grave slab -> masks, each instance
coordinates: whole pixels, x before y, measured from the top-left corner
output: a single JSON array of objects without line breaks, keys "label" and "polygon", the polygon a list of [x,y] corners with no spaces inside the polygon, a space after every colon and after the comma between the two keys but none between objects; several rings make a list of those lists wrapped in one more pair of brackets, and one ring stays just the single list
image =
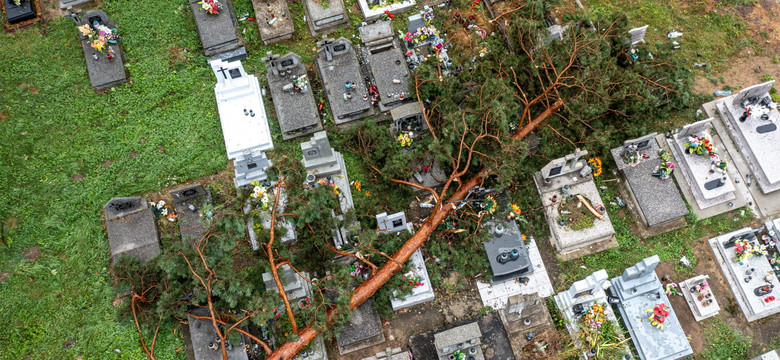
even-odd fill
[{"label": "grave slab", "polygon": [[[476,323],[481,334],[479,341],[480,353],[484,356],[492,360],[504,360],[513,358],[512,348],[501,321],[495,311],[487,314],[473,318],[464,319],[443,328],[438,329],[411,336],[409,340],[411,350],[415,359],[435,359],[440,360],[439,354],[439,350],[436,345],[436,335],[472,323]],[[468,350],[471,339],[464,339],[458,344],[463,344],[464,349]],[[466,353],[465,360],[472,354]],[[444,359],[450,360],[448,356]],[[456,335],[459,333],[452,333],[451,334]],[[454,349],[450,352],[454,353]]]},{"label": "grave slab", "polygon": [[707,318],[717,315],[720,309],[716,299],[709,285],[702,289],[702,286],[710,276],[706,275],[699,275],[679,283],[680,289],[690,308],[693,315],[697,322],[701,321]]},{"label": "grave slab", "polygon": [[373,302],[370,300],[355,308],[350,317],[336,338],[339,352],[342,355],[372,346],[384,342],[385,338],[382,329],[381,321],[377,312],[373,307]]},{"label": "grave slab", "polygon": [[389,347],[384,350],[370,357],[364,358],[361,360],[412,360],[410,352],[402,349],[399,347],[391,348]]},{"label": "grave slab", "polygon": [[491,268],[493,276],[490,283],[497,283],[505,281],[514,281],[521,277],[526,277],[533,273],[534,269],[531,263],[528,251],[519,228],[513,219],[504,223],[492,221],[486,221],[483,228],[491,234],[490,240],[483,243]]},{"label": "grave slab", "polygon": [[[278,268],[278,274],[283,286],[285,292],[291,305],[305,306],[301,304],[308,298],[312,296],[311,284],[294,271],[289,265],[285,264]],[[263,282],[267,290],[277,294],[281,294],[271,272],[262,273]],[[302,271],[301,274],[307,279],[311,279],[308,273]]]},{"label": "grave slab", "polygon": [[343,0],[303,0],[304,9],[308,26],[313,36],[323,35],[349,25],[349,19],[344,7]]},{"label": "grave slab", "polygon": [[301,143],[301,147],[304,157],[302,161],[307,173],[312,176],[311,183],[319,179],[330,179],[335,185],[339,187],[339,199],[341,212],[345,213],[354,207],[351,191],[349,178],[343,156],[331,147],[325,131],[321,131],[314,134],[310,141]]},{"label": "grave slab", "polygon": [[399,14],[407,11],[416,5],[416,0],[409,0],[388,4],[388,1],[380,0],[357,0],[364,18],[367,22],[379,19],[383,15],[388,11],[394,14]]},{"label": "grave slab", "polygon": [[182,240],[188,243],[191,241],[197,241],[202,237],[206,230],[201,221],[202,214],[201,210],[204,205],[211,203],[211,192],[199,183],[183,186],[169,191],[169,193],[173,200],[174,209],[178,215],[178,224]]},{"label": "grave slab", "polygon": [[581,151],[577,149],[574,153],[550,162],[538,172],[534,174],[534,181],[541,198],[545,211],[546,220],[551,231],[550,241],[563,259],[568,260],[605,250],[618,245],[614,236],[615,232],[610,220],[608,212],[604,211],[601,219],[595,218],[593,226],[576,231],[572,230],[568,225],[562,225],[558,222],[561,217],[560,208],[563,198],[562,189],[567,188],[570,195],[580,195],[589,201],[593,208],[603,206],[603,202],[594,182],[589,165],[582,157],[587,155],[587,151]]},{"label": "grave slab", "polygon": [[404,275],[409,279],[414,279],[419,276],[423,285],[412,288],[412,293],[401,298],[395,297],[396,296],[391,297],[391,305],[394,312],[402,309],[434,300],[435,296],[420,248],[412,254],[410,259],[412,270]]},{"label": "grave slab", "polygon": [[236,159],[242,156],[247,156],[247,152],[260,151],[265,151],[273,149],[273,143],[258,80],[254,75],[247,74],[240,61],[228,62],[220,60],[213,60],[209,62],[216,78],[215,93],[228,159]]},{"label": "grave slab", "polygon": [[220,56],[221,54],[233,52],[244,47],[237,35],[236,27],[237,25],[236,17],[230,0],[224,0],[220,2],[223,8],[217,15],[210,14],[203,10],[199,0],[189,0],[189,4],[197,27],[204,53],[208,57],[214,57],[224,60],[239,60],[247,57],[245,50],[238,54],[226,56]]},{"label": "grave slab", "polygon": [[[442,187],[445,183],[448,176],[441,167],[438,159],[429,154],[428,154],[413,166],[418,169],[408,181],[430,188],[435,189]],[[414,192],[418,194],[429,194],[428,191],[410,185]]]},{"label": "grave slab", "polygon": [[327,352],[322,336],[317,336],[315,340],[310,343],[308,349],[302,350],[292,359],[296,360],[328,360]]},{"label": "grave slab", "polygon": [[[525,359],[523,348],[529,343],[528,337],[533,333],[537,336],[549,331],[555,331],[554,323],[551,317],[545,301],[536,293],[532,294],[521,294],[509,296],[506,308],[499,310],[498,312],[507,335],[516,359]],[[534,341],[532,337],[530,341]]]},{"label": "grave slab", "polygon": [[[691,347],[667,296],[655,272],[656,267],[660,261],[658,256],[654,255],[625,270],[622,276],[616,277],[611,280],[610,292],[621,301],[616,305],[640,359],[645,360],[669,360],[678,359],[694,354]],[[666,304],[669,314],[663,324],[663,331],[650,324],[648,309],[652,309],[659,304]]]},{"label": "grave slab", "polygon": [[[733,243],[729,246],[730,241],[736,239],[746,239],[754,243],[759,241],[755,238],[755,230],[746,227],[711,239],[708,242],[714,254],[715,259],[722,271],[743,314],[749,322],[764,318],[780,312],[780,301],[773,301],[766,303],[763,299],[770,295],[777,295],[771,292],[766,296],[758,296],[754,293],[755,289],[765,285],[772,285],[776,290],[780,284],[767,258],[763,255],[756,254],[743,261],[743,265],[739,265],[735,260],[735,255]],[[751,275],[747,275],[747,270],[756,269]],[[770,280],[765,282],[766,276]]]},{"label": "grave slab", "polygon": [[[762,193],[767,194],[780,189],[780,165],[776,160],[778,156],[775,146],[780,140],[780,131],[777,131],[777,125],[780,121],[780,113],[777,109],[777,105],[772,102],[769,91],[774,84],[774,80],[749,87],[732,96],[717,100],[716,106],[721,119],[726,123],[730,137],[741,151]],[[751,115],[742,120],[745,111],[749,111]],[[743,102],[748,102],[756,98],[754,103],[743,106]],[[761,99],[768,98],[764,106]],[[762,119],[762,115],[766,116],[766,120]]]},{"label": "grave slab", "polygon": [[[87,37],[81,36],[81,43],[87,67],[89,77],[92,87],[99,90],[118,85],[127,81],[127,77],[123,63],[123,58],[121,48],[118,44],[112,44],[111,47],[115,52],[113,60],[108,60],[106,56],[92,48],[89,43]],[[118,27],[109,18],[105,12],[98,10],[92,10],[87,12],[80,18],[80,25],[88,24],[92,25],[95,21],[110,28]]]},{"label": "grave slab", "polygon": [[534,268],[534,272],[527,276],[529,280],[525,283],[520,283],[519,279],[512,281],[507,281],[493,284],[479,281],[477,283],[477,287],[484,306],[489,306],[496,310],[503,309],[507,304],[509,297],[520,294],[537,294],[541,297],[550,297],[553,293],[553,288],[547,271],[534,238],[529,236],[528,245],[528,252],[530,261]]},{"label": "grave slab", "polygon": [[[630,195],[628,198],[635,203],[642,221],[647,227],[662,226],[682,218],[689,213],[681,194],[672,178],[665,180],[652,176],[656,168],[661,162],[658,153],[660,148],[655,139],[656,133],[646,136],[643,142],[641,138],[627,141],[623,146],[612,149],[611,153],[619,171],[623,178]],[[636,144],[648,144],[637,150],[642,155],[646,155],[647,159],[640,156],[637,164],[629,164],[624,155],[625,145]]]},{"label": "grave slab", "polygon": [[137,196],[127,198],[113,198],[103,207],[106,212],[106,219],[105,224],[113,261],[116,262],[120,256],[128,256],[137,258],[142,261],[146,261],[157,255],[160,251],[159,239],[154,216],[146,201]]},{"label": "grave slab", "polygon": [[281,56],[269,52],[263,60],[268,70],[267,79],[275,109],[279,126],[281,130],[283,139],[286,140],[320,131],[322,127],[314,98],[305,67],[301,62],[301,58],[297,54],[291,53]]},{"label": "grave slab", "polygon": [[447,360],[451,359],[455,352],[459,352],[471,357],[475,360],[484,360],[485,358],[481,348],[481,340],[482,334],[477,322],[473,322],[434,334],[434,342],[439,360]]},{"label": "grave slab", "polygon": [[34,21],[38,15],[41,4],[33,1],[22,1],[18,6],[11,0],[3,0],[3,9],[5,13],[7,21],[6,26],[11,25],[22,25],[23,22],[32,20]]},{"label": "grave slab", "polygon": [[255,11],[256,16],[261,38],[265,45],[271,44],[292,38],[294,31],[294,27],[293,20],[290,14],[289,8],[286,0],[252,0],[252,4]]},{"label": "grave slab", "polygon": [[393,123],[394,136],[401,132],[411,132],[415,134],[420,134],[428,132],[428,127],[423,115],[420,104],[415,102],[401,105],[392,109],[391,112]]},{"label": "grave slab", "polygon": [[[276,225],[281,225],[285,230],[284,236],[278,237],[283,244],[294,244],[297,240],[297,235],[294,226],[287,218],[277,219]],[[254,227],[255,224],[253,219],[249,219],[247,223],[247,227],[251,245],[253,250],[257,251],[260,247]],[[288,199],[286,191],[283,187],[279,193],[279,200],[277,204],[277,214],[283,213],[288,204]],[[263,229],[270,229],[271,223],[271,212],[268,210],[261,210],[259,216]],[[277,193],[276,182],[261,181],[261,183],[271,195],[268,200],[272,202]],[[252,210],[249,201],[242,210],[246,213]],[[278,229],[276,234],[279,234]]]},{"label": "grave slab", "polygon": [[370,69],[370,77],[373,83],[377,88],[379,95],[379,102],[380,110],[384,112],[402,104],[404,100],[410,98],[408,82],[410,73],[398,40],[394,35],[390,21],[381,21],[374,24],[362,26],[359,30],[363,44],[360,48],[360,56]]},{"label": "grave slab", "polygon": [[[208,320],[196,319],[188,315],[189,331],[195,360],[223,360],[221,350],[213,350],[208,347],[212,344],[217,344],[218,339],[212,323]],[[228,359],[233,360],[248,360],[245,344],[242,339],[240,343],[232,345],[228,353]],[[192,312],[200,316],[208,316],[209,312],[204,308],[198,308]]]},{"label": "grave slab", "polygon": [[[360,66],[354,49],[349,41],[343,37],[336,40],[325,38],[317,44],[319,48],[316,61],[317,67],[335,124],[341,124],[359,119],[373,114],[373,110],[368,99],[368,90],[360,70]],[[353,90],[349,85],[355,86]]]}]

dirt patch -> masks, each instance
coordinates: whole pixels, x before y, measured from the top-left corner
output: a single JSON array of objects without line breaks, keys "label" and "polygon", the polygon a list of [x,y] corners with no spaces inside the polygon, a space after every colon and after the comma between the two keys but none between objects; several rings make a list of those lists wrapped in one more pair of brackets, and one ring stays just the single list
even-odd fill
[{"label": "dirt patch", "polygon": [[139,141],[140,146],[141,145],[144,145],[146,143],[146,139],[145,138],[141,138]]},{"label": "dirt patch", "polygon": [[23,251],[22,253],[25,257],[27,260],[34,261],[41,255],[41,251],[40,250],[37,246],[32,246],[34,247],[28,248],[29,249]]},{"label": "dirt patch", "polygon": [[188,50],[186,48],[176,47],[169,49],[168,53],[169,61],[172,63],[180,62],[184,62],[187,64],[191,64],[186,54]]},{"label": "dirt patch", "polygon": [[10,273],[4,272],[6,273],[0,273],[0,283],[2,283],[6,281],[10,276]]},{"label": "dirt patch", "polygon": [[72,347],[75,343],[76,342],[75,339],[69,339],[63,343],[63,348],[68,349]]},{"label": "dirt patch", "polygon": [[768,75],[773,78],[780,80],[780,61],[774,62],[772,56],[752,56],[748,55],[736,59],[731,67],[719,74],[715,74],[713,78],[718,78],[723,77],[723,83],[715,84],[706,78],[703,73],[696,80],[694,86],[694,91],[698,93],[711,93],[716,90],[722,89],[727,86],[738,89],[742,89],[746,87],[760,83],[763,76]]},{"label": "dirt patch", "polygon": [[0,111],[0,122],[3,122],[7,120],[8,118],[8,116],[6,112]]},{"label": "dirt patch", "polygon": [[165,147],[163,146],[161,146],[156,150],[161,153],[165,153]]},{"label": "dirt patch", "polygon": [[109,168],[113,163],[113,161],[109,160],[108,160],[103,163],[103,168]]},{"label": "dirt patch", "polygon": [[74,174],[72,177],[72,181],[75,182],[77,182],[84,179],[86,176],[82,174]]},{"label": "dirt patch", "polygon": [[[708,342],[705,339],[701,325],[695,319],[684,297],[682,296],[669,295],[670,305],[674,310],[679,322],[682,326],[685,333],[689,337],[689,341],[694,352],[697,353],[703,352]],[[665,285],[671,282],[680,282],[688,278],[677,274],[674,269],[674,264],[671,262],[660,263],[656,269],[656,273],[662,280],[662,284]],[[668,281],[663,281],[668,278]]]},{"label": "dirt patch", "polygon": [[140,155],[140,153],[133,151],[131,151],[129,155],[130,158],[134,158]]}]

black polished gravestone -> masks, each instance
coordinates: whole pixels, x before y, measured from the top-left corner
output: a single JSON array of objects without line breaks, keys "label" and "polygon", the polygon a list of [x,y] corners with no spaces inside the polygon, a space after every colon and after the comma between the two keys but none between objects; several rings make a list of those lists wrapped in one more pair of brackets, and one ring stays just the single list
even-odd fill
[{"label": "black polished gravestone", "polygon": [[22,0],[18,6],[11,0],[4,0],[4,8],[6,15],[7,20],[9,24],[13,25],[28,20],[33,19],[37,17],[36,11],[36,7],[33,1],[26,0]]},{"label": "black polished gravestone", "polygon": [[205,55],[210,58],[215,59],[220,59],[224,61],[234,61],[247,58],[247,54],[242,42],[238,37],[236,29],[237,25],[236,17],[230,0],[221,0],[222,10],[217,14],[210,14],[203,10],[199,0],[189,0],[190,5],[200,38]]},{"label": "black polished gravestone", "polygon": [[205,231],[205,227],[200,221],[202,214],[202,207],[207,204],[211,204],[211,193],[199,183],[189,185],[172,190],[169,193],[173,199],[174,208],[179,217],[179,225],[182,241],[189,243],[192,241],[198,241],[203,235]]},{"label": "black polished gravestone", "polygon": [[117,261],[120,256],[128,256],[137,258],[142,261],[149,260],[160,252],[159,240],[154,216],[146,201],[138,197],[122,197],[110,199],[103,208],[107,214],[105,224],[113,261]]},{"label": "black polished gravestone", "polygon": [[[92,48],[87,37],[81,36],[81,42],[86,62],[89,77],[92,87],[99,90],[110,87],[126,82],[127,78],[123,63],[123,59],[119,44],[109,44],[114,51],[114,58],[110,60],[103,54]],[[110,28],[116,28],[114,22],[110,20],[105,12],[98,10],[92,10],[85,13],[80,20],[80,25],[88,24],[91,26],[96,22],[104,25]]]}]

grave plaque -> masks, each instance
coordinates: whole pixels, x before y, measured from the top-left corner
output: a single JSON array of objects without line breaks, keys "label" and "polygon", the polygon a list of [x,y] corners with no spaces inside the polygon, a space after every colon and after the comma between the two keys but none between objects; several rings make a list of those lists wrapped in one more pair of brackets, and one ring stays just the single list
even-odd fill
[{"label": "grave plaque", "polygon": [[154,216],[146,201],[138,197],[112,198],[103,208],[106,212],[106,218],[105,225],[113,261],[116,262],[120,256],[128,256],[137,258],[142,261],[150,259],[160,252],[159,240]]},{"label": "grave plaque", "polygon": [[[118,43],[114,44],[109,44],[114,52],[114,56],[113,60],[108,60],[108,57],[92,48],[86,36],[81,36],[81,43],[87,67],[89,77],[92,87],[98,89],[102,89],[118,85],[127,81],[126,73],[123,64],[123,58],[121,48]],[[116,28],[114,22],[109,20],[108,16],[105,12],[98,10],[92,10],[87,12],[80,18],[80,24],[94,26],[95,23],[104,25],[110,28]]]}]

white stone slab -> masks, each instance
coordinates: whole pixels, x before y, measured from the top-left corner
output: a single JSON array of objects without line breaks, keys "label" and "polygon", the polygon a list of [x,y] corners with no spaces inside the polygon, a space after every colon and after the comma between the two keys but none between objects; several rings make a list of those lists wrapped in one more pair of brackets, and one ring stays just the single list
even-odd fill
[{"label": "white stone slab", "polygon": [[[541,298],[545,298],[551,296],[553,292],[553,288],[547,271],[542,261],[536,263],[532,262],[534,269],[533,273],[526,276],[529,280],[527,284],[522,284],[517,280],[493,284],[477,281],[477,287],[484,306],[490,306],[496,310],[503,309],[506,305],[510,296],[521,294],[529,294],[538,293]],[[534,252],[540,259],[539,250],[534,239],[531,239],[528,245],[529,256],[533,258]]]},{"label": "white stone slab", "polygon": [[371,9],[368,4],[366,0],[358,0],[359,5],[365,20],[368,21],[376,20],[386,13],[384,11],[389,11],[394,14],[402,13],[408,10],[416,5],[416,0],[410,0],[385,6],[380,6],[375,9]]},{"label": "white stone slab", "polygon": [[[780,312],[780,295],[773,292],[765,296],[774,295],[778,299],[767,304],[761,299],[766,296],[759,297],[753,293],[755,288],[767,284],[763,279],[765,275],[771,274],[771,283],[775,289],[780,289],[780,283],[772,270],[771,264],[764,255],[752,256],[743,261],[744,265],[740,265],[734,261],[734,255],[733,248],[725,249],[722,244],[735,235],[751,229],[744,228],[739,230],[710,239],[708,242],[721,269],[733,293],[736,300],[748,322],[754,321]],[[755,268],[756,272],[748,283],[744,281],[746,269]]]},{"label": "white stone slab", "polygon": [[712,303],[707,306],[702,306],[702,302],[698,300],[698,295],[692,292],[693,287],[702,281],[708,279],[709,275],[699,275],[679,283],[680,290],[689,306],[693,315],[697,322],[713,316],[717,315],[720,309],[711,287],[710,290],[711,297],[703,300],[711,299]]},{"label": "white stone slab", "polygon": [[413,270],[405,275],[408,277],[416,275],[422,277],[423,285],[412,289],[412,293],[400,299],[396,298],[395,296],[391,298],[391,305],[394,311],[409,307],[433,300],[435,296],[425,264],[420,249],[417,249],[410,258]]}]

